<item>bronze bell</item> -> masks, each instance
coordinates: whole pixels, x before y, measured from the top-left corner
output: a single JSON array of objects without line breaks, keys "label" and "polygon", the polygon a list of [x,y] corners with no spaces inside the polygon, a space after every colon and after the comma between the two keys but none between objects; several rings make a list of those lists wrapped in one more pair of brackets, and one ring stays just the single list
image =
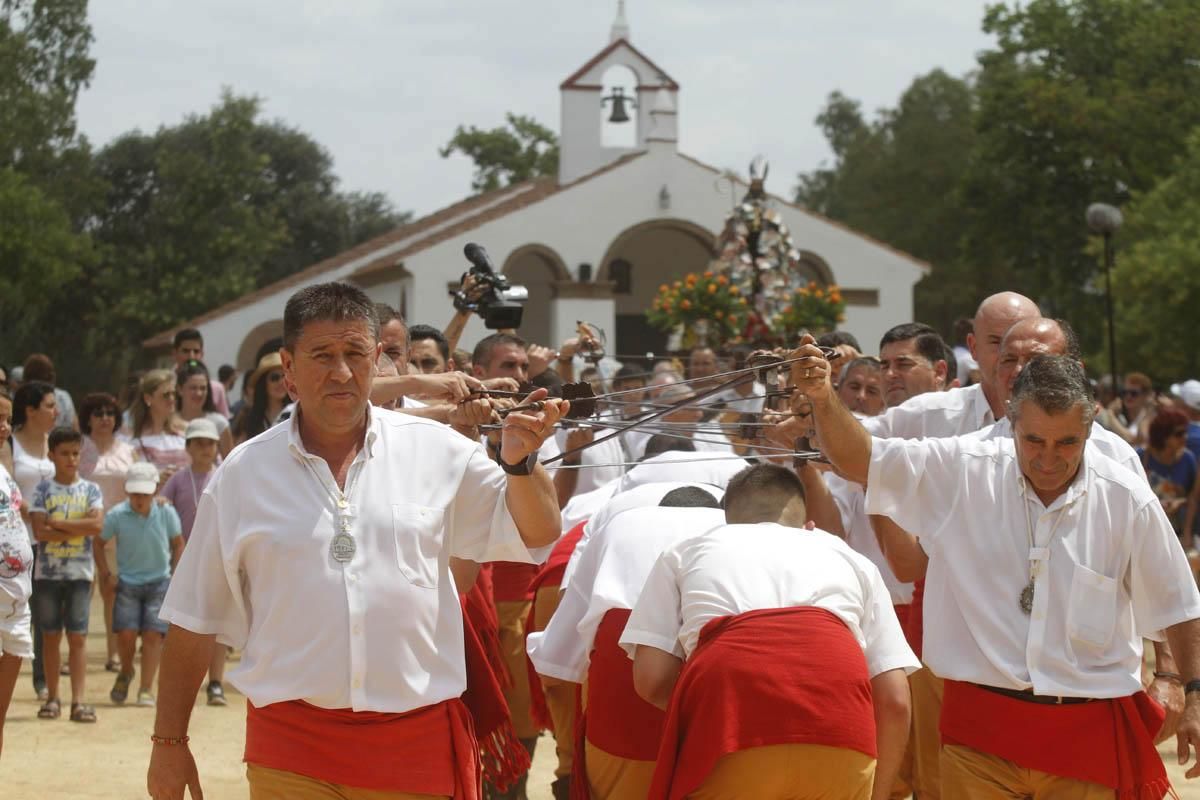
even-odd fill
[{"label": "bronze bell", "polygon": [[629,97],[625,97],[623,87],[617,86],[613,88],[611,95],[602,99],[602,107],[605,103],[612,102],[612,110],[608,121],[612,123],[624,123],[631,120],[626,110],[626,103],[636,108],[636,101]]}]

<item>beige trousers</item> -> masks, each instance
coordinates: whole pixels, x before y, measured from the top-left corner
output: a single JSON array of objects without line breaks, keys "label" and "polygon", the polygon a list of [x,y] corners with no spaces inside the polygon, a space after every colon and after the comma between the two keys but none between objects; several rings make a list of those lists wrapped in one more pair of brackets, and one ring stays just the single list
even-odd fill
[{"label": "beige trousers", "polygon": [[[557,761],[555,776],[559,779],[572,773],[574,759],[574,731],[576,722],[575,699],[578,684],[539,675],[546,702],[554,727]],[[558,586],[540,588],[536,596],[535,607],[534,630],[541,631],[545,629],[558,606],[560,597]]]},{"label": "beige trousers", "polygon": [[1053,775],[1042,771],[1024,768],[1004,759],[970,748],[954,745],[942,747],[941,760],[941,775],[943,794],[949,798],[969,798],[973,800],[1110,800],[1115,796],[1114,790],[1106,786]]},{"label": "beige trousers", "polygon": [[500,601],[496,603],[499,623],[499,642],[506,669],[511,679],[511,685],[503,690],[515,731],[519,739],[535,739],[540,731],[532,720],[530,710],[530,692],[525,641],[525,625],[531,606],[530,601]]},{"label": "beige trousers", "polygon": [[442,798],[449,800],[446,796],[372,790],[334,784],[288,771],[274,769],[254,764],[247,764],[247,776],[250,792],[250,800],[438,800]]},{"label": "beige trousers", "polygon": [[749,797],[758,800],[871,800],[876,760],[857,751],[820,745],[784,744],[752,748],[724,756],[699,788],[687,796],[689,800],[744,800]]},{"label": "beige trousers", "polygon": [[627,759],[613,755],[585,741],[585,756],[590,800],[646,800],[655,770],[655,762]]}]

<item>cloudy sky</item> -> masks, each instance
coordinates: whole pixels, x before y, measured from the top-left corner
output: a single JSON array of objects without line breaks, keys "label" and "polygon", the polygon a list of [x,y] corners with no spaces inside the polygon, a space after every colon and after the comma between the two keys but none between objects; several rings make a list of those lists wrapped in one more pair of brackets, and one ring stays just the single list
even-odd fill
[{"label": "cloudy sky", "polygon": [[[97,145],[133,128],[150,131],[211,107],[224,86],[263,98],[266,115],[303,129],[331,151],[344,188],[384,191],[399,209],[427,213],[469,194],[471,163],[461,156],[443,159],[437,153],[459,124],[489,127],[501,124],[506,110],[528,114],[558,130],[560,82],[607,44],[616,0],[203,0],[92,0],[96,74],[77,106],[81,130]],[[980,30],[984,0],[628,0],[631,41],[680,83],[680,150],[719,167],[744,168],[757,152],[772,161],[771,190],[789,195],[798,172],[816,167],[830,152],[812,121],[833,88],[861,100],[867,110],[893,104],[912,78],[937,66],[959,75],[974,67],[976,53],[991,44]]]}]

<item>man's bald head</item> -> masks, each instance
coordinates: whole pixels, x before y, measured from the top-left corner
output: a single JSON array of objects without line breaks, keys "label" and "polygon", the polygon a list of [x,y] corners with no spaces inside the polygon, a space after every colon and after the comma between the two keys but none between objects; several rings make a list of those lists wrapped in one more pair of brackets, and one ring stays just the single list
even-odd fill
[{"label": "man's bald head", "polygon": [[996,373],[998,393],[1003,403],[1007,404],[1014,383],[1029,362],[1038,355],[1069,356],[1079,361],[1081,357],[1078,341],[1074,331],[1066,321],[1040,317],[1021,319],[1011,326],[1002,339]]},{"label": "man's bald head", "polygon": [[980,366],[980,380],[985,394],[994,411],[998,408],[1003,409],[1003,404],[999,402],[998,380],[996,371],[1002,339],[1009,328],[1021,320],[1041,317],[1040,309],[1031,299],[1013,292],[1001,292],[988,297],[978,307],[973,324],[973,331],[966,339],[972,356]]}]

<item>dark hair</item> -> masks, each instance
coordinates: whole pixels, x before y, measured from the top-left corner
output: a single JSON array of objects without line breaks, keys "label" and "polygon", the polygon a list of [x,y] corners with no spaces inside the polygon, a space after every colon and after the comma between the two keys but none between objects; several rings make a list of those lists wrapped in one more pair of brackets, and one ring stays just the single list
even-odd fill
[{"label": "dark hair", "polygon": [[[253,387],[253,399],[251,403],[243,405],[241,409],[231,424],[232,433],[235,438],[247,440],[255,437],[270,428],[272,421],[267,418],[268,397],[267,382],[269,375],[273,370],[267,370],[262,373]],[[247,373],[246,380],[249,380],[252,373]]]},{"label": "dark hair", "polygon": [[206,389],[205,398],[202,404],[202,410],[207,413],[216,411],[212,395],[211,380],[207,369],[203,362],[191,358],[178,368],[176,372],[177,395],[176,400],[176,410],[182,410],[182,391],[183,385],[189,378],[199,375],[204,376]]},{"label": "dark hair", "polygon": [[1095,412],[1090,384],[1081,364],[1077,359],[1064,355],[1039,355],[1030,360],[1014,382],[1008,406],[1008,416],[1014,423],[1018,421],[1022,404],[1028,399],[1048,414],[1060,414],[1077,407],[1084,408],[1084,424],[1090,426]]},{"label": "dark hair", "polygon": [[46,395],[54,394],[54,386],[44,381],[24,381],[13,397],[13,411],[12,422],[14,429],[23,426],[27,420],[27,409],[40,407]]},{"label": "dark hair", "polygon": [[[947,371],[945,380],[947,386],[957,378],[957,366],[958,362],[957,357],[952,347],[943,340],[942,341],[943,353],[942,360],[944,360],[947,366]],[[921,346],[918,341],[918,348]]]},{"label": "dark hair", "polygon": [[80,406],[79,413],[79,424],[82,431],[85,435],[91,435],[91,418],[97,411],[110,410],[118,417],[116,427],[120,428],[120,409],[117,400],[113,395],[103,392],[93,392],[85,396]]},{"label": "dark hair", "polygon": [[363,321],[367,323],[372,338],[378,341],[380,325],[375,306],[361,289],[344,282],[327,282],[306,287],[294,293],[285,304],[284,319],[283,346],[292,352],[307,323],[319,321]]},{"label": "dark hair", "polygon": [[880,341],[880,354],[886,345],[915,339],[916,350],[920,355],[928,360],[931,365],[940,360],[948,361],[955,360],[947,356],[953,352],[931,326],[916,322],[897,325],[887,331]]},{"label": "dark hair", "polygon": [[53,429],[48,436],[48,451],[52,452],[59,446],[63,444],[74,443],[82,443],[82,433],[71,427],[60,426]]},{"label": "dark hair", "polygon": [[803,483],[793,471],[778,465],[764,463],[749,467],[736,474],[727,486],[723,501],[727,523],[740,523],[774,522],[787,504],[794,498],[806,499]]},{"label": "dark hair", "polygon": [[857,351],[861,353],[862,349],[858,341],[854,335],[847,331],[836,330],[823,334],[817,338],[817,345],[823,347],[835,348],[842,345],[848,345],[852,347]]},{"label": "dark hair", "polygon": [[709,492],[698,486],[684,486],[672,490],[666,493],[658,504],[661,507],[683,507],[719,509],[721,506],[719,501]]},{"label": "dark hair", "polygon": [[173,340],[173,349],[177,350],[185,341],[199,341],[203,349],[203,338],[199,330],[192,328],[183,328],[175,333]]},{"label": "dark hair", "polygon": [[231,378],[236,373],[236,369],[232,365],[226,364],[222,364],[218,370],[218,380],[223,384]]},{"label": "dark hair", "polygon": [[527,347],[525,340],[513,334],[503,333],[496,333],[485,337],[476,344],[471,357],[472,364],[485,369],[490,365],[494,349],[501,346],[514,345],[522,349]]},{"label": "dark hair", "polygon": [[395,320],[399,320],[404,326],[405,322],[400,312],[388,304],[384,303],[375,303],[375,309],[377,318],[381,327]]},{"label": "dark hair", "polygon": [[1073,328],[1067,320],[1056,317],[1053,321],[1057,324],[1065,340],[1066,346],[1066,350],[1065,355],[1069,356],[1074,359],[1082,361],[1082,352],[1078,337]]},{"label": "dark hair", "polygon": [[696,452],[694,441],[680,435],[664,434],[656,434],[647,441],[644,450],[642,460],[646,460],[654,456],[667,452],[677,451],[682,452]]},{"label": "dark hair", "polygon": [[56,371],[53,363],[47,355],[39,353],[34,353],[27,357],[23,365],[22,382],[39,381],[53,385],[56,384]]},{"label": "dark hair", "polygon": [[636,380],[640,381],[643,386],[646,384],[648,379],[645,371],[632,365],[627,364],[622,366],[616,373],[613,378],[614,387],[617,384],[625,381]]},{"label": "dark hair", "polygon": [[1152,382],[1148,376],[1140,372],[1129,372],[1124,377],[1124,382],[1133,384],[1144,392],[1150,392],[1153,388]]},{"label": "dark hair", "polygon": [[1165,446],[1173,431],[1180,428],[1187,428],[1190,421],[1187,415],[1182,411],[1172,408],[1162,408],[1151,422],[1148,429],[1148,440],[1150,448],[1159,449]]},{"label": "dark hair", "polygon": [[550,397],[561,397],[564,382],[560,375],[553,369],[548,368],[528,381],[536,388],[547,388]]},{"label": "dark hair", "polygon": [[961,343],[965,345],[967,336],[973,333],[973,318],[959,318],[954,322],[953,329],[954,339],[956,343]]},{"label": "dark hair", "polygon": [[445,362],[449,362],[450,356],[448,341],[442,332],[432,326],[423,324],[418,324],[410,327],[408,331],[408,339],[410,343],[417,341],[431,340],[434,341],[440,354]]}]

